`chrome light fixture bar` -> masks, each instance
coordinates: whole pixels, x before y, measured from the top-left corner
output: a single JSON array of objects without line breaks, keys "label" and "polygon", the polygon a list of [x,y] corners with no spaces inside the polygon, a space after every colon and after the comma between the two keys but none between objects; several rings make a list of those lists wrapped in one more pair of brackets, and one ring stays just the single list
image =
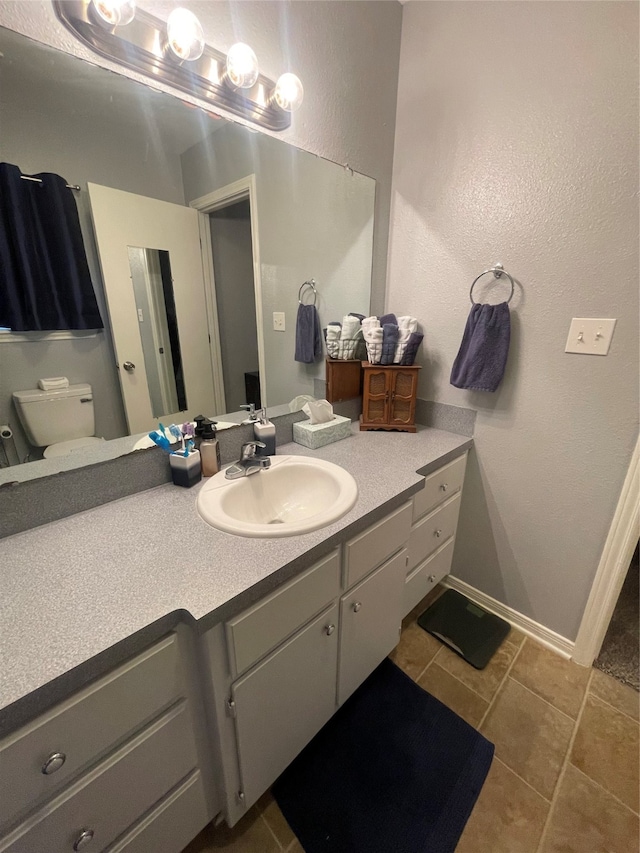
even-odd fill
[{"label": "chrome light fixture bar", "polygon": [[[302,98],[302,85],[296,77],[298,88],[297,101],[291,101],[291,96],[296,95],[296,86],[285,85],[283,94],[281,81],[296,75],[283,75],[277,83],[251,69],[253,52],[245,45],[236,46],[235,62],[229,63],[227,55],[204,44],[200,55],[190,59],[198,50],[176,51],[176,45],[170,43],[167,33],[167,23],[139,9],[135,9],[135,15],[124,24],[111,26],[102,14],[97,14],[94,0],[52,0],[56,16],[78,39],[95,52],[151,79],[161,81],[265,128],[274,131],[286,129],[291,123],[290,112],[298,106]],[[248,64],[249,76],[237,73],[239,52],[242,69]],[[253,84],[246,89],[247,80]]]}]

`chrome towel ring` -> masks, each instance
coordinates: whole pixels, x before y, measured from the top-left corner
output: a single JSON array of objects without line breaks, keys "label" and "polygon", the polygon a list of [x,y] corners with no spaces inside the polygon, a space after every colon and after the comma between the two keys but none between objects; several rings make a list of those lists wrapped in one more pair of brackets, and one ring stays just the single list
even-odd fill
[{"label": "chrome towel ring", "polygon": [[481,277],[492,272],[496,279],[501,278],[503,274],[509,279],[511,286],[511,292],[507,300],[507,304],[510,302],[514,294],[514,280],[510,274],[504,270],[503,265],[497,262],[495,265],[479,274],[474,280],[471,286],[469,294],[471,303],[473,304],[477,304],[473,298],[473,288]]},{"label": "chrome towel ring", "polygon": [[[313,278],[307,281],[306,281],[300,286],[298,296],[298,300],[299,304],[313,304],[315,307],[317,300],[317,294],[316,283]],[[305,288],[310,288],[313,293],[313,303],[303,303],[302,298],[303,292]]]}]

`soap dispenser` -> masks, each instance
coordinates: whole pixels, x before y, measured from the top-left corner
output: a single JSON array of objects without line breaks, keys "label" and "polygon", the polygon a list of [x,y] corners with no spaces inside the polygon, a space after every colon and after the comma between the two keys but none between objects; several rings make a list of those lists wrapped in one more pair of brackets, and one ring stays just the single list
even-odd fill
[{"label": "soap dispenser", "polygon": [[276,454],[276,432],[274,424],[267,419],[266,408],[263,407],[258,414],[258,420],[254,425],[254,438],[264,443],[265,447],[263,454],[270,456]]},{"label": "soap dispenser", "polygon": [[212,476],[220,471],[221,465],[220,448],[216,436],[215,421],[206,418],[202,423],[202,439],[200,445],[200,452],[203,476],[207,477]]}]

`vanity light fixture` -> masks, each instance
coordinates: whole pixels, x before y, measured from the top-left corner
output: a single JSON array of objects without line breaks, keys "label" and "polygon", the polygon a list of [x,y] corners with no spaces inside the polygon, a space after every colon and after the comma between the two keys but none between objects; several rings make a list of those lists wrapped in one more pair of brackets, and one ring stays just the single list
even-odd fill
[{"label": "vanity light fixture", "polygon": [[276,103],[279,108],[285,111],[290,112],[296,111],[300,107],[302,103],[304,92],[302,83],[298,77],[292,73],[288,72],[283,74],[279,77],[272,95],[272,101]]},{"label": "vanity light fixture", "polygon": [[135,16],[136,6],[135,0],[91,0],[91,13],[94,18],[100,25],[112,28],[129,24]]},{"label": "vanity light fixture", "polygon": [[256,55],[249,45],[240,42],[233,45],[228,52],[226,60],[226,71],[225,80],[232,88],[243,89],[249,89],[253,87],[258,79],[259,73],[258,61]]},{"label": "vanity light fixture", "polygon": [[173,10],[170,14],[167,21],[167,44],[172,53],[181,61],[195,61],[201,57],[205,46],[203,29],[196,15],[184,8],[179,7]]},{"label": "vanity light fixture", "polygon": [[259,72],[257,57],[252,49],[244,43],[233,44],[226,55],[206,44],[201,24],[193,13],[183,7],[173,10],[165,22],[136,7],[135,0],[51,0],[58,18],[78,39],[95,52],[131,70],[142,74],[155,81],[161,81],[184,92],[241,117],[263,128],[278,131],[291,126],[291,113],[302,104],[303,88],[301,81],[288,71],[275,82]]}]

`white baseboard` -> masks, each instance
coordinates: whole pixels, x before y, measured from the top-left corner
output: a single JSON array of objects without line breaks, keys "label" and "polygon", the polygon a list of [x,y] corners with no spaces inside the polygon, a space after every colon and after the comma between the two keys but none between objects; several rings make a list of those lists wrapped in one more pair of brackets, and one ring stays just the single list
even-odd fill
[{"label": "white baseboard", "polygon": [[540,624],[532,619],[494,599],[463,581],[449,575],[441,581],[442,585],[455,590],[466,596],[475,604],[500,617],[525,634],[549,649],[567,659],[572,657],[574,646],[573,642]]}]

